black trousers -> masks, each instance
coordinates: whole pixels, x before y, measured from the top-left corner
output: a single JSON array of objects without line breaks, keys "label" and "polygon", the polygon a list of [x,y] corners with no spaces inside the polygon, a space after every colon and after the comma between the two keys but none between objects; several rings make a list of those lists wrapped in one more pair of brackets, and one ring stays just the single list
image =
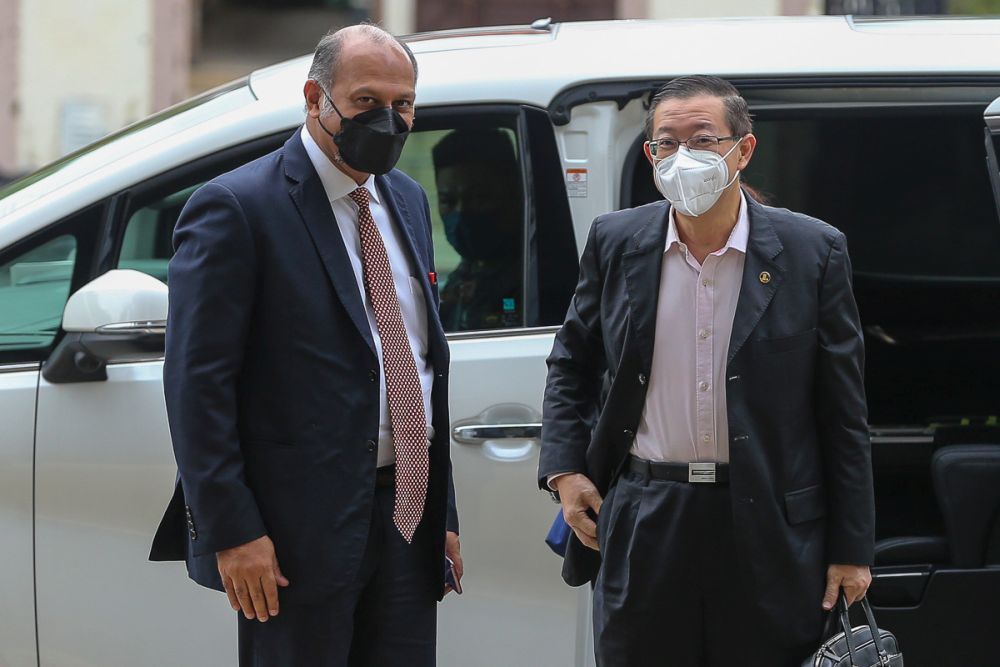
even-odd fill
[{"label": "black trousers", "polygon": [[765,629],[739,571],[728,486],[651,479],[628,471],[608,493],[598,519],[598,537],[603,561],[594,589],[594,636],[598,667],[798,667],[817,645],[788,647],[773,632]]},{"label": "black trousers", "polygon": [[355,583],[341,594],[318,604],[281,604],[279,615],[261,623],[239,614],[239,667],[434,667],[436,651],[436,590],[419,558],[427,538],[423,525],[418,529],[412,544],[407,544],[393,524],[394,487],[378,487],[371,526],[361,569]]}]

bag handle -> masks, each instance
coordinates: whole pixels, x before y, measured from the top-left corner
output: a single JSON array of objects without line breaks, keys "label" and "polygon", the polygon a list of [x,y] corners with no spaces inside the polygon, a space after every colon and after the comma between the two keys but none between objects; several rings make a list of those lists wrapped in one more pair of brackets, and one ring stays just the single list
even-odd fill
[{"label": "bag handle", "polygon": [[839,594],[839,613],[840,621],[851,662],[851,667],[859,667],[856,655],[855,649],[853,645],[852,628],[850,621],[846,595],[841,587]]},{"label": "bag handle", "polygon": [[[883,644],[880,632],[877,626],[872,609],[866,597],[861,599],[861,603],[879,658],[879,666],[884,667],[889,666],[888,655]],[[858,665],[853,644],[852,629],[850,620],[846,595],[841,587],[839,595],[839,614],[841,626],[844,632],[846,642],[851,661],[852,667],[856,667]],[[833,611],[830,618],[834,616]]]},{"label": "bag handle", "polygon": [[882,667],[887,667],[889,663],[888,658],[888,654],[884,647],[882,640],[881,635],[876,623],[873,612],[866,596],[861,601],[863,609],[869,625],[875,646],[879,656],[879,662]]}]

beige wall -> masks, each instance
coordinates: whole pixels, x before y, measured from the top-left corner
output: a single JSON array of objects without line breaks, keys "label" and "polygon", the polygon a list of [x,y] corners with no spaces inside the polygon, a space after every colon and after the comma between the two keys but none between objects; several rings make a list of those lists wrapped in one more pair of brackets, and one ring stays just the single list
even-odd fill
[{"label": "beige wall", "polygon": [[96,131],[110,132],[142,118],[152,111],[152,0],[23,0],[21,4],[19,63],[17,94],[20,110],[17,132],[17,164],[22,169],[34,168],[61,156],[67,139],[65,117],[70,112],[81,137]]},{"label": "beige wall", "polygon": [[374,9],[381,15],[375,17],[382,26],[391,33],[398,35],[413,33],[416,29],[416,0],[381,0]]},{"label": "beige wall", "polygon": [[18,114],[18,102],[15,93],[17,85],[17,55],[19,40],[19,8],[20,0],[0,0],[0,174],[13,175],[18,172],[16,156],[16,125]]},{"label": "beige wall", "polygon": [[191,65],[191,53],[194,34],[193,0],[151,0],[154,4],[152,18],[153,39],[152,44],[153,73],[152,104],[151,111],[159,110],[180,102],[189,97],[189,76]]}]

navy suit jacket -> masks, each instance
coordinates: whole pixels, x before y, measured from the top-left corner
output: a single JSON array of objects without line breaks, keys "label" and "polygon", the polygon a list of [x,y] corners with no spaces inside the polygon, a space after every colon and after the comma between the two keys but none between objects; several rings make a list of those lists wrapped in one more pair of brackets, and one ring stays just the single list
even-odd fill
[{"label": "navy suit jacket", "polygon": [[[870,445],[863,377],[864,343],[851,283],[851,269],[844,235],[827,224],[804,215],[761,205],[748,196],[750,235],[727,359],[727,396],[732,510],[743,577],[762,611],[785,635],[807,642],[819,636],[822,619],[820,608],[827,564],[872,564],[874,545],[874,508]],[[667,231],[669,203],[663,201],[597,218],[582,256],[578,287],[551,354],[544,406],[538,483],[545,489],[548,475],[561,472],[586,473],[605,496],[628,454],[641,419],[652,362],[661,269]],[[562,576],[573,586],[594,580],[601,561],[598,553],[585,547],[573,534],[567,547]]]},{"label": "navy suit jacket", "polygon": [[[373,510],[380,401],[379,365],[358,284],[322,184],[296,131],[281,149],[210,181],[191,196],[174,231],[175,254],[169,265],[170,301],[163,386],[178,471],[178,484],[152,545],[152,560],[186,559],[190,576],[200,584],[221,590],[215,553],[267,535],[273,540],[280,568],[292,584],[281,592],[284,600],[311,601],[331,594],[353,581],[363,556]],[[437,289],[428,276],[434,269],[430,216],[426,194],[416,182],[397,170],[375,179],[393,221],[402,229],[413,272],[424,288],[428,318],[429,356],[434,369],[429,484],[423,527],[432,533],[427,552],[421,555],[427,574],[443,584],[445,531],[458,531],[449,453],[448,382],[449,350],[437,314]]]}]

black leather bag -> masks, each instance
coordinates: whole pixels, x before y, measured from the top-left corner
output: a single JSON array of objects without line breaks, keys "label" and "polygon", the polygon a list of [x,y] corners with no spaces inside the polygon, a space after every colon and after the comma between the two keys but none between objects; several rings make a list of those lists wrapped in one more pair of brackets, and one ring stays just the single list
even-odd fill
[{"label": "black leather bag", "polygon": [[[890,632],[878,628],[868,600],[863,598],[861,602],[868,624],[851,628],[846,597],[841,591],[838,607],[831,611],[823,636],[828,638],[815,653],[802,663],[802,667],[903,667],[903,658],[896,639]],[[840,627],[839,633],[836,627],[838,620]]]}]

